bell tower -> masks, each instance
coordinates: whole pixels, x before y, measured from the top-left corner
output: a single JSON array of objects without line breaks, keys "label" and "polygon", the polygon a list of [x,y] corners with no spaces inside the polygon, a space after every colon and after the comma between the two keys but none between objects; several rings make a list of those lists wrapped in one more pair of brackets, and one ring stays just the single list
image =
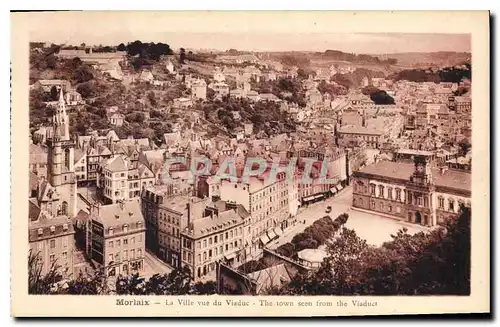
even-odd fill
[{"label": "bell tower", "polygon": [[74,144],[69,135],[69,118],[65,106],[65,102],[62,88],[61,87],[58,106],[53,115],[52,120],[53,130],[52,137],[47,140],[48,152],[48,178],[50,183],[57,191],[60,196],[60,200],[58,213],[62,215],[67,215],[70,217],[76,216],[76,179],[74,171]]},{"label": "bell tower", "polygon": [[434,197],[435,188],[428,156],[416,155],[414,158],[414,171],[408,181],[406,191],[406,201],[408,212],[408,221],[414,223],[426,226],[432,226],[436,225],[436,219]]}]

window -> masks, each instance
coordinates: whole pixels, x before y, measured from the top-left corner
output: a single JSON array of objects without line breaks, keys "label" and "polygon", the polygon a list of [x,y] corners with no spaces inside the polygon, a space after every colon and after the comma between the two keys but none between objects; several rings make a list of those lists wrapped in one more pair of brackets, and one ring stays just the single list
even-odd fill
[{"label": "window", "polygon": [[212,245],[212,237],[210,237],[209,240],[209,245]]},{"label": "window", "polygon": [[198,254],[197,259],[197,263],[201,263],[201,256],[202,255]]},{"label": "window", "polygon": [[68,245],[68,237],[63,237],[65,238],[62,238],[63,247],[67,247]]},{"label": "window", "polygon": [[205,252],[207,251],[203,252],[203,260],[207,260],[207,252]]},{"label": "window", "polygon": [[116,245],[116,247],[119,247],[121,243],[121,242],[119,239],[115,241]]},{"label": "window", "polygon": [[379,192],[378,196],[382,198],[384,198],[384,187],[383,185],[379,185]]},{"label": "window", "polygon": [[216,236],[218,235],[214,236],[214,243],[217,244],[218,240],[218,236]]},{"label": "window", "polygon": [[123,245],[128,245],[128,240],[129,239],[125,238],[123,240]]},{"label": "window", "polygon": [[50,256],[50,261],[51,263],[55,262],[55,256],[56,255],[52,254]]},{"label": "window", "polygon": [[54,233],[55,231],[55,226],[51,226],[50,229],[51,233]]},{"label": "window", "polygon": [[393,189],[390,187],[388,187],[387,190],[387,198],[391,200],[393,199],[392,194],[393,196],[392,192],[393,194]]},{"label": "window", "polygon": [[63,260],[67,260],[67,251],[63,251],[65,252],[62,252],[62,256]]},{"label": "window", "polygon": [[449,211],[455,211],[455,207],[454,203],[455,203],[454,199],[449,199]]},{"label": "window", "polygon": [[375,209],[375,201],[373,200],[371,200],[370,204],[372,209]]},{"label": "window", "polygon": [[131,244],[135,244],[135,237],[132,237],[131,240]]},{"label": "window", "polygon": [[56,241],[54,240],[50,240],[50,247],[51,249],[56,247]]},{"label": "window", "polygon": [[115,256],[115,261],[118,262],[120,261],[120,257],[119,253],[116,253]]},{"label": "window", "polygon": [[38,230],[38,236],[39,236],[43,235],[43,230],[44,229],[40,228]]},{"label": "window", "polygon": [[444,197],[440,197],[442,196],[438,197],[438,205],[439,209],[444,209]]},{"label": "window", "polygon": [[128,260],[128,250],[124,250],[123,253],[123,258],[124,260]]},{"label": "window", "polygon": [[140,258],[142,257],[142,251],[143,250],[139,249],[137,251],[137,257]]},{"label": "window", "polygon": [[108,257],[109,257],[109,261],[112,262],[114,257],[113,254],[110,253]]},{"label": "window", "polygon": [[203,240],[203,248],[206,248],[207,246],[207,240],[205,240],[207,239]]},{"label": "window", "polygon": [[396,207],[396,211],[397,213],[401,213],[401,209],[398,205],[398,207]]},{"label": "window", "polygon": [[423,198],[420,196],[418,197],[417,198],[417,204],[418,206],[422,206],[423,202]]},{"label": "window", "polygon": [[212,257],[212,250],[210,249],[208,253],[209,258],[211,259]]},{"label": "window", "polygon": [[126,233],[128,232],[128,225],[126,224],[124,225],[123,226],[123,232]]},{"label": "window", "polygon": [[113,241],[109,241],[108,246],[111,248],[113,248]]},{"label": "window", "polygon": [[375,196],[375,191],[376,187],[375,184],[370,184],[370,194],[373,196]]},{"label": "window", "polygon": [[135,250],[133,249],[131,250],[130,251],[130,259],[133,259],[131,260],[135,259]]},{"label": "window", "polygon": [[200,249],[201,247],[201,243],[199,240],[197,243],[197,248]]},{"label": "window", "polygon": [[396,199],[397,201],[401,201],[401,189],[397,188],[396,189]]},{"label": "window", "polygon": [[388,211],[391,212],[392,212],[392,206],[390,205],[388,205]]}]

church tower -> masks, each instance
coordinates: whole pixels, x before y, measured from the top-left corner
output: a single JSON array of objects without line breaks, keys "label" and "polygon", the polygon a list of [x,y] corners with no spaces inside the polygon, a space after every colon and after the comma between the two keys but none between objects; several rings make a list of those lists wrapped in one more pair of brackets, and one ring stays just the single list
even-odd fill
[{"label": "church tower", "polygon": [[57,212],[62,215],[67,215],[73,218],[76,214],[76,179],[74,171],[74,144],[69,135],[69,118],[65,106],[65,102],[62,88],[61,87],[58,106],[53,115],[52,120],[53,130],[51,138],[47,140],[48,150],[48,178],[50,183],[60,195],[60,202]]}]

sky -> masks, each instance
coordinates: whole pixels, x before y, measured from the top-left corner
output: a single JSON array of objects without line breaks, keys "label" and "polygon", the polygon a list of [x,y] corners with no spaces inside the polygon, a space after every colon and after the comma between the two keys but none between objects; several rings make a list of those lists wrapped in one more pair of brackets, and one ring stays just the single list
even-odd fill
[{"label": "sky", "polygon": [[47,41],[59,44],[115,45],[140,40],[144,42],[161,42],[169,44],[173,49],[183,48],[226,50],[232,48],[240,50],[261,51],[323,51],[330,49],[356,53],[381,54],[408,52],[423,52],[446,51],[471,52],[470,36],[466,34],[410,33],[366,33],[367,30],[374,31],[381,28],[359,25],[358,31],[349,33],[346,27],[349,23],[333,22],[332,18],[318,13],[313,16],[294,13],[279,15],[264,11],[258,14],[242,13],[219,13],[208,12],[195,14],[182,12],[142,12],[138,14],[119,12],[108,13],[102,12],[60,13],[41,13],[30,16],[30,40],[35,41]]}]

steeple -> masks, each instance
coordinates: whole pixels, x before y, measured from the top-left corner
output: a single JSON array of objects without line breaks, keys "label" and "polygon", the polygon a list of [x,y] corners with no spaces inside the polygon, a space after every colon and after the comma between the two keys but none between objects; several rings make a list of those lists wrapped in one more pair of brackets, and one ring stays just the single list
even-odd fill
[{"label": "steeple", "polygon": [[54,113],[53,118],[53,126],[54,132],[53,134],[55,139],[62,140],[69,140],[69,119],[66,111],[63,90],[61,86],[59,100],[57,108]]}]

